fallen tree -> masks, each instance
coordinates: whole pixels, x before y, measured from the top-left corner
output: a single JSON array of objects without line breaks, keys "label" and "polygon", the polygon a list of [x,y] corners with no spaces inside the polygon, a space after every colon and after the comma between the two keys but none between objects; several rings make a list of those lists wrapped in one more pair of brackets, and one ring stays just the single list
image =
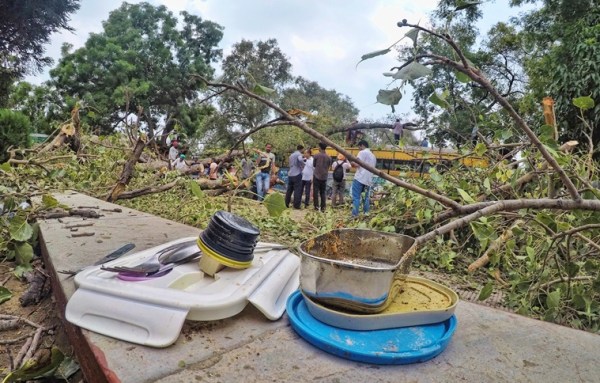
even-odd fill
[{"label": "fallen tree", "polygon": [[[279,117],[254,129],[245,136],[267,127],[286,125],[294,126],[332,147],[352,161],[376,175],[395,185],[433,200],[444,207],[443,211],[438,216],[444,219],[434,218],[433,222],[451,221],[440,227],[434,227],[428,232],[416,238],[414,245],[403,256],[400,265],[401,272],[408,273],[419,248],[429,241],[486,216],[523,209],[540,209],[600,211],[600,199],[583,200],[574,180],[579,183],[577,176],[571,177],[533,131],[507,100],[494,88],[481,71],[472,65],[448,34],[440,34],[418,25],[403,23],[398,24],[402,27],[406,26],[429,34],[445,42],[459,59],[458,61],[435,53],[420,54],[396,69],[400,70],[414,62],[423,61],[422,65],[444,66],[464,74],[488,92],[498,104],[505,109],[516,126],[528,139],[530,143],[540,154],[548,170],[553,172],[560,180],[567,193],[567,198],[524,198],[500,200],[494,200],[494,194],[487,193],[479,198],[480,201],[463,204],[449,197],[389,175],[363,162],[324,135],[314,130],[302,120],[291,114],[268,99],[255,93],[239,84],[230,84],[211,81],[201,76],[196,76],[204,81],[211,88],[236,92],[263,103],[277,113]],[[507,186],[497,190],[510,188]],[[589,184],[589,179],[583,182]],[[527,182],[529,175],[523,182]]]}]

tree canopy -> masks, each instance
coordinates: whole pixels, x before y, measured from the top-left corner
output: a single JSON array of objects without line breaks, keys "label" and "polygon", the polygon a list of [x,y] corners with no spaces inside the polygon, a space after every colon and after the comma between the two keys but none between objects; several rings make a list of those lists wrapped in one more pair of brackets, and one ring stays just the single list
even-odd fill
[{"label": "tree canopy", "polygon": [[[465,2],[461,0],[441,0],[431,19],[432,27],[443,35],[449,35],[462,50],[466,59],[488,77],[491,83],[500,93],[539,132],[543,125],[541,101],[546,95],[554,99],[557,128],[563,141],[574,139],[586,146],[596,147],[600,140],[599,102],[582,114],[572,101],[577,97],[588,96],[597,101],[600,97],[600,78],[598,74],[599,56],[597,38],[600,25],[600,12],[595,0],[512,0],[510,6],[519,7],[527,3],[538,5],[532,10],[492,26],[485,36],[481,36],[474,23],[482,17],[481,2]],[[430,136],[439,144],[452,143],[458,145],[472,141],[475,131],[491,140],[498,139],[503,142],[518,141],[524,138],[489,93],[460,73],[434,66],[428,71],[412,77],[421,64],[428,64],[422,58],[429,53],[458,58],[438,39],[411,31],[405,35],[414,39],[419,38],[419,45],[401,47],[399,57],[403,65],[398,72],[389,74],[400,81],[400,87],[410,83],[414,88],[415,112],[428,122]]]},{"label": "tree canopy", "polygon": [[[276,39],[269,39],[265,41],[255,41],[243,40],[233,45],[231,53],[222,62],[222,79],[227,82],[238,83],[248,88],[261,87],[276,97],[276,93],[292,80],[291,63],[279,47]],[[238,135],[253,127],[265,122],[268,117],[268,108],[257,102],[245,99],[239,95],[231,92],[226,92],[219,96],[217,104],[220,114],[211,120],[206,133],[213,145],[227,147],[234,143]]]},{"label": "tree canopy", "polygon": [[0,4],[0,107],[5,106],[8,99],[9,89],[13,82],[21,78],[28,73],[33,73],[52,63],[50,58],[44,56],[45,50],[44,45],[48,43],[52,33],[62,30],[72,30],[68,25],[69,15],[79,9],[79,0],[2,0]]},{"label": "tree canopy", "polygon": [[124,2],[121,7],[111,12],[108,20],[103,23],[104,32],[91,34],[84,47],[71,53],[65,52],[57,67],[51,71],[52,82],[69,103],[79,98],[92,112],[83,118],[99,133],[110,133],[132,114],[139,114],[146,124],[150,134],[154,134],[159,121],[165,120],[165,134],[174,129],[178,122],[187,119],[197,106],[201,84],[194,74],[212,77],[214,70],[211,65],[221,58],[221,50],[216,48],[222,37],[222,26],[186,12],[181,12],[181,19],[177,19],[165,6],[154,7],[148,3],[130,4]]}]

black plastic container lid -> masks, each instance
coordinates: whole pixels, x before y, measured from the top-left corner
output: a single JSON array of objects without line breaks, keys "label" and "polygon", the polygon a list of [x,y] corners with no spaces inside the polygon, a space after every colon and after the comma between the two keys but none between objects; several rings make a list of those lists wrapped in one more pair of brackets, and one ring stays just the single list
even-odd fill
[{"label": "black plastic container lid", "polygon": [[238,231],[242,233],[251,235],[258,236],[260,233],[259,229],[251,223],[245,219],[241,217],[225,211],[220,211],[216,212],[213,216],[213,218],[226,227],[230,228],[233,230]]},{"label": "black plastic container lid", "polygon": [[255,246],[255,242],[251,242],[245,241],[241,242],[232,238],[226,234],[217,232],[211,227],[210,227],[203,231],[203,235],[207,236],[210,240],[234,251],[243,252],[253,251]]},{"label": "black plastic container lid", "polygon": [[200,236],[200,240],[211,250],[223,257],[234,261],[241,262],[251,262],[253,259],[253,250],[243,253],[231,250],[230,248],[226,248],[214,242],[203,233]]}]

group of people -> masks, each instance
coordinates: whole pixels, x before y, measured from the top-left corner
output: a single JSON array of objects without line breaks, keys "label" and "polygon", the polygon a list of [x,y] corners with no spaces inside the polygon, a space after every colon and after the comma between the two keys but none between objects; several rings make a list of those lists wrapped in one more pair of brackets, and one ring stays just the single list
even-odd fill
[{"label": "group of people", "polygon": [[[205,170],[203,163],[197,163],[192,160],[191,164],[196,167],[201,176],[205,176],[212,180],[216,180],[219,178],[220,172],[228,172],[230,176],[235,177],[236,170],[232,163],[223,163],[222,161],[215,158],[211,158],[209,163]],[[178,170],[182,172],[188,171],[190,168],[190,163],[186,160],[186,156],[184,152],[180,151],[180,141],[174,138],[171,142],[171,146],[169,150],[168,158],[171,169]]]},{"label": "group of people", "polygon": [[[368,213],[370,203],[369,196],[373,177],[372,173],[355,162],[350,162],[340,153],[334,162],[326,152],[327,144],[320,142],[319,151],[313,156],[311,149],[306,149],[300,144],[289,158],[288,182],[285,197],[285,206],[300,209],[303,202],[306,209],[309,205],[312,191],[314,210],[324,211],[326,207],[327,193],[327,183],[329,171],[333,171],[332,198],[332,207],[343,205],[346,191],[346,177],[349,170],[353,167],[357,169],[351,185],[352,206],[352,216],[358,216],[362,203],[364,213]],[[260,201],[264,200],[272,183],[272,179],[276,174],[276,160],[271,144],[266,144],[265,151],[255,150],[258,154],[255,162],[243,158],[241,162],[241,173],[242,179],[248,179],[256,172],[256,193]],[[185,154],[179,152],[179,140],[173,140],[169,153],[169,161],[172,168],[180,170],[188,169],[185,159]],[[358,142],[359,152],[356,158],[375,168],[376,160],[374,154],[370,151],[368,141],[362,140]],[[213,158],[207,169],[207,175],[210,180],[217,180],[220,164]]]},{"label": "group of people", "polygon": [[[319,143],[319,152],[313,156],[310,149],[304,150],[303,145],[298,145],[296,150],[289,157],[288,183],[285,198],[285,206],[301,209],[303,193],[305,209],[309,206],[311,186],[312,186],[313,202],[314,209],[318,211],[325,211],[327,197],[326,193],[329,170],[333,171],[332,198],[332,207],[344,204],[344,197],[346,190],[346,179],[347,173],[351,167],[357,168],[351,187],[352,205],[352,216],[358,216],[362,205],[364,214],[368,213],[370,206],[370,189],[372,185],[373,174],[356,162],[349,162],[341,153],[333,163],[326,151],[326,143]],[[358,160],[372,167],[376,166],[376,158],[370,150],[368,141],[362,140],[357,144],[360,150],[357,156]]]},{"label": "group of people", "polygon": [[291,154],[289,158],[288,183],[285,198],[285,203],[286,207],[290,207],[290,202],[295,210],[301,208],[303,193],[305,209],[310,203],[311,186],[313,197],[313,205],[316,210],[324,211],[326,204],[326,192],[328,171],[331,164],[331,160],[325,152],[326,144],[320,142],[319,147],[319,152],[313,156],[310,149],[304,150],[303,145],[298,145],[296,151]]}]

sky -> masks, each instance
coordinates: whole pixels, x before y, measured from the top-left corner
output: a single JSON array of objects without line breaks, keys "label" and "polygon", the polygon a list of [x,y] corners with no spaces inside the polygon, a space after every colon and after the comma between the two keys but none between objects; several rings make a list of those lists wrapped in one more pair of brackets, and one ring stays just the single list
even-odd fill
[{"label": "sky", "polygon": [[[399,29],[395,23],[406,18],[409,22],[427,25],[428,15],[434,10],[438,0],[407,1],[403,0],[147,0],[154,5],[165,5],[176,15],[183,10],[224,26],[224,35],[220,45],[226,55],[231,52],[232,45],[242,40],[265,40],[271,38],[277,39],[280,48],[291,62],[293,75],[316,81],[325,89],[332,89],[349,97],[360,111],[359,119],[382,120],[391,113],[391,107],[375,103],[378,89],[385,89],[390,81],[382,74],[398,64],[393,51],[385,55],[368,60],[355,67],[363,54],[387,48],[407,32],[408,28]],[[109,12],[119,7],[123,1],[115,0],[82,0],[80,10],[72,15],[70,24],[76,31],[54,34],[45,53],[57,62],[60,57],[60,48],[64,42],[70,43],[76,49],[84,45],[90,33],[102,33],[102,22],[108,19]],[[490,0],[483,6],[484,20],[480,23],[483,29],[517,14],[507,6],[508,0]],[[405,87],[407,92],[396,109],[395,116],[409,119],[414,116],[411,112],[410,87]],[[40,83],[48,79],[48,70],[38,75],[25,78],[29,82]],[[141,1],[131,0],[128,3],[137,3]]]}]

